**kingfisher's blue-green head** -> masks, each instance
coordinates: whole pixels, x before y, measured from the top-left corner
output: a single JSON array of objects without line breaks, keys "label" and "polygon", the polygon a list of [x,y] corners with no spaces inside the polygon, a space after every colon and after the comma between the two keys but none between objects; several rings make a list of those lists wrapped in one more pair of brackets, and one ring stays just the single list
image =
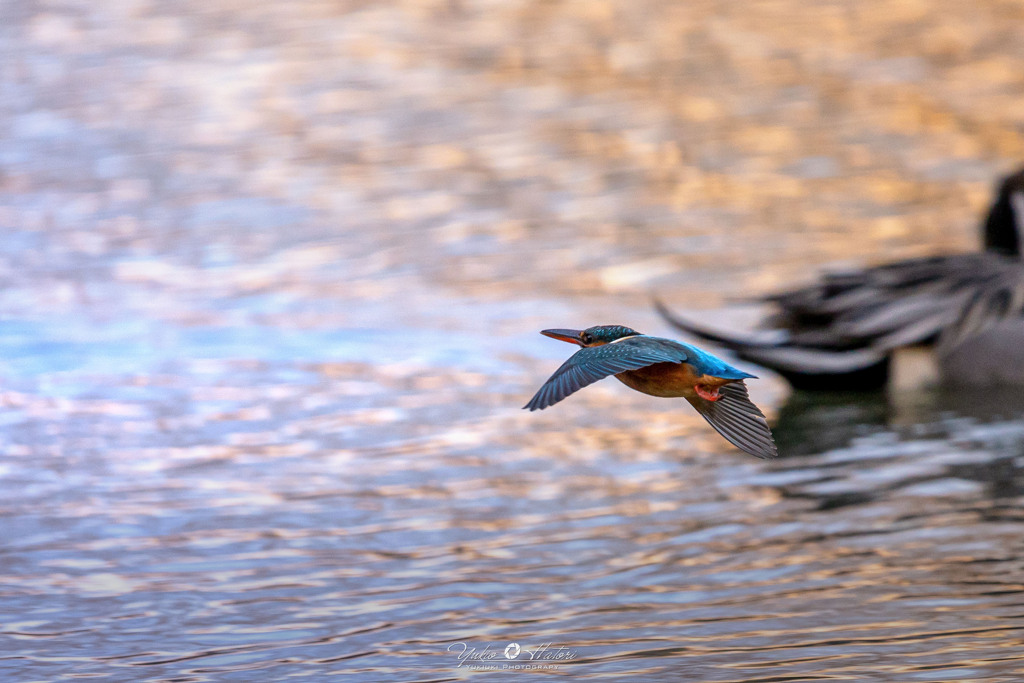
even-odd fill
[{"label": "kingfisher's blue-green head", "polygon": [[641,334],[631,328],[619,325],[603,325],[588,328],[584,330],[560,329],[543,330],[541,334],[563,341],[577,344],[582,347],[600,346],[627,337],[636,336]]}]

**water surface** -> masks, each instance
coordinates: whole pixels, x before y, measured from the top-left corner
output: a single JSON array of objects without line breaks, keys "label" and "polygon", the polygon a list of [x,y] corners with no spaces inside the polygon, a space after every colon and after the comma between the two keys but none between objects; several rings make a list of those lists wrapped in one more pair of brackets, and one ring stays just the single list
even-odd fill
[{"label": "water surface", "polygon": [[182,3],[11,3],[4,6],[0,110],[0,673],[4,680],[216,681],[321,680],[342,673],[367,681],[561,678],[664,681],[1019,680],[1024,677],[1024,426],[1018,394],[909,388],[871,396],[794,395],[766,371],[751,392],[774,420],[782,458],[764,463],[729,448],[682,402],[654,399],[605,381],[540,414],[519,409],[571,349],[536,334],[539,328],[614,323],[668,335],[649,305],[654,291],[678,308],[745,325],[753,311],[725,306],[812,276],[818,269],[969,247],[991,182],[1024,154],[1019,117],[1024,33],[1006,30],[1022,19],[1000,3],[836,6],[645,3],[638,5],[415,3]]}]

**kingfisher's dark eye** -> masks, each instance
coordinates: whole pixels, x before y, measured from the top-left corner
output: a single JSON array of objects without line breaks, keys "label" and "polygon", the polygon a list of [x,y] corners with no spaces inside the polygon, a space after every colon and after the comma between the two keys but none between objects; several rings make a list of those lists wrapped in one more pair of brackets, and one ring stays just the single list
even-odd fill
[{"label": "kingfisher's dark eye", "polygon": [[582,340],[584,344],[591,344],[594,340],[593,336],[587,332],[583,332],[581,336],[581,340]]}]

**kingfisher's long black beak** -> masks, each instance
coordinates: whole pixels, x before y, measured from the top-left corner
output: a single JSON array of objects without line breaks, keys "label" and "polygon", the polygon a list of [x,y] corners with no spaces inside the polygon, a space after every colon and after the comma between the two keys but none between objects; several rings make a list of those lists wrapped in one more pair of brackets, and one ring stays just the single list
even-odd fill
[{"label": "kingfisher's long black beak", "polygon": [[541,331],[541,334],[558,340],[577,344],[583,347],[583,343],[580,337],[582,330],[564,329],[550,329]]}]

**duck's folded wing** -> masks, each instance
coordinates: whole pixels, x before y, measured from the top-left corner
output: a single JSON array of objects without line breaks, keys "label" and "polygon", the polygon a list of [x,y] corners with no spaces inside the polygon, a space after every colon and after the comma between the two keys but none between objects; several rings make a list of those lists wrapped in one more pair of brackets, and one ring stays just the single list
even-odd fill
[{"label": "duck's folded wing", "polygon": [[[764,299],[776,305],[779,310],[765,322],[770,327],[744,335],[719,332],[670,312],[661,302],[655,302],[659,312],[672,325],[698,337],[730,348],[743,358],[786,373],[840,374],[875,365],[884,360],[893,349],[919,343],[930,343],[961,318],[957,338],[967,336],[1002,316],[1003,298],[1019,310],[1014,286],[1024,292],[1024,266],[996,254],[981,253],[905,261],[842,276],[829,276],[819,285]],[[960,312],[971,308],[973,315]]]},{"label": "duck's folded wing", "polygon": [[987,284],[973,292],[967,301],[960,309],[954,320],[943,332],[939,340],[939,353],[949,353],[966,340],[981,334],[1007,320],[1021,317],[1024,313],[1024,265],[1017,262],[1007,262],[997,274],[993,275]]},{"label": "duck's folded wing", "polygon": [[836,320],[871,312],[896,300],[907,299],[915,295],[941,295],[946,290],[955,290],[975,282],[984,271],[987,254],[961,254],[949,256],[916,258],[856,271],[825,273],[818,283],[798,289],[764,297],[762,301],[775,304],[779,310],[779,318],[786,320],[786,326],[797,328],[804,326],[817,327]]},{"label": "duck's folded wing", "polygon": [[720,398],[716,401],[709,401],[702,398],[687,399],[693,406],[718,433],[738,448],[754,456],[767,459],[778,456],[778,452],[765,417],[758,407],[750,400],[746,386],[740,382],[722,386],[719,390]]},{"label": "duck's folded wing", "polygon": [[664,340],[641,337],[631,337],[601,346],[582,348],[567,360],[546,382],[524,408],[534,411],[546,408],[560,401],[571,394],[605,377],[663,362],[680,363],[686,360],[686,352],[680,345]]},{"label": "duck's folded wing", "polygon": [[870,346],[885,350],[932,339],[956,317],[956,312],[973,292],[988,283],[992,276],[1000,271],[1006,260],[994,254],[964,254],[955,256],[918,259],[880,266],[863,271],[840,287],[834,287],[828,275],[820,286],[765,299],[779,307],[771,323],[789,331],[789,344],[822,348],[846,349]]}]

